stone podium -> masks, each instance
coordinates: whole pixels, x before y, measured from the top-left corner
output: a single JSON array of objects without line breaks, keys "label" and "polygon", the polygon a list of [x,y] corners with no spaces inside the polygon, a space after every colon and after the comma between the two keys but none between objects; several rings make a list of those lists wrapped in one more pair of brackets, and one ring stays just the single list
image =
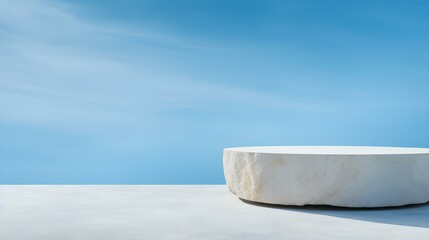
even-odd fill
[{"label": "stone podium", "polygon": [[425,148],[368,147],[323,146],[281,146],[277,147],[244,147],[224,149],[223,161],[225,178],[230,191],[242,199],[263,203],[289,205],[327,205],[347,207],[377,207],[398,206],[410,204],[424,203],[429,201],[429,149]]}]

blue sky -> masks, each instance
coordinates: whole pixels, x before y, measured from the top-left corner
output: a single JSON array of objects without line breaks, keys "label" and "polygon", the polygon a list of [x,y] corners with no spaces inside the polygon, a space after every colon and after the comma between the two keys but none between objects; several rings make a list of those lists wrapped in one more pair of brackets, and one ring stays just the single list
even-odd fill
[{"label": "blue sky", "polygon": [[61,183],[200,184],[224,183],[222,165],[222,149],[228,147],[258,145],[369,145],[429,147],[429,3],[425,1],[148,1],[22,1],[4,0],[0,5],[0,183],[20,184]]}]

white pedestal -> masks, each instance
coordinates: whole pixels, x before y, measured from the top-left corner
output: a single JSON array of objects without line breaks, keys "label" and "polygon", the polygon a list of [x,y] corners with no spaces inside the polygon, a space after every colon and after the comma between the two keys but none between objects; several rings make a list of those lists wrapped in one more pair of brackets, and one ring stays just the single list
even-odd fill
[{"label": "white pedestal", "polygon": [[289,147],[253,147],[231,148],[225,149],[223,158],[225,178],[230,191],[245,200],[274,204],[293,205],[328,205],[350,207],[374,207],[397,206],[409,204],[424,203],[429,201],[429,149],[423,148],[364,147],[300,146],[291,146]]}]

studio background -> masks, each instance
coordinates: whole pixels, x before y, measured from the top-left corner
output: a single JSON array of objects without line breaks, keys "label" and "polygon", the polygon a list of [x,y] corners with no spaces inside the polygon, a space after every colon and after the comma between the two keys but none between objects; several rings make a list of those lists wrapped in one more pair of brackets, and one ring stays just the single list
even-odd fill
[{"label": "studio background", "polygon": [[222,151],[227,147],[262,145],[364,145],[418,147],[429,147],[429,28],[428,1],[120,1],[24,1],[2,0],[0,7],[0,184],[223,184]]}]

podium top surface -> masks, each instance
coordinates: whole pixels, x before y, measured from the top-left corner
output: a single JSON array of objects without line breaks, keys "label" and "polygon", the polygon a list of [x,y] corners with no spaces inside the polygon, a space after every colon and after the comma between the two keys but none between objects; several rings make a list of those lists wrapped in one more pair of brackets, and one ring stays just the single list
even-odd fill
[{"label": "podium top surface", "polygon": [[273,154],[282,154],[325,155],[380,155],[415,154],[429,154],[429,148],[415,148],[393,147],[384,147],[362,146],[254,146],[252,147],[246,147],[226,148],[225,151],[240,152],[258,153]]}]

